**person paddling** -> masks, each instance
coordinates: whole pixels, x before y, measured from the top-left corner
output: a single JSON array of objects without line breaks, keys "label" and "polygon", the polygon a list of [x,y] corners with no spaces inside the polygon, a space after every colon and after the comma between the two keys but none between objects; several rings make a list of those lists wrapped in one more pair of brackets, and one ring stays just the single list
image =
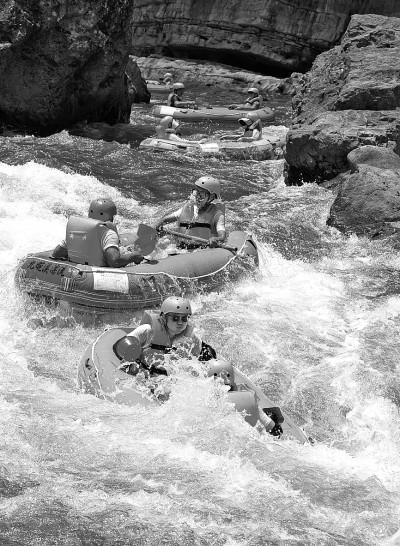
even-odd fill
[{"label": "person paddling", "polygon": [[52,257],[56,259],[67,259],[71,262],[95,266],[119,268],[131,263],[138,264],[143,260],[143,256],[137,251],[130,251],[120,246],[118,231],[114,221],[117,211],[115,203],[110,198],[97,198],[90,203],[88,214],[88,218],[71,216],[68,221],[66,229],[66,238],[53,250]]},{"label": "person paddling", "polygon": [[179,123],[176,119],[175,121],[172,116],[164,116],[160,121],[156,128],[156,134],[159,139],[175,141],[182,141],[183,139],[178,135],[178,131]]},{"label": "person paddling", "polygon": [[[180,208],[166,215],[154,224],[154,228],[159,231],[162,231],[163,225],[174,222],[178,222],[177,231],[183,235],[197,237],[208,241],[208,246],[215,247],[226,239],[225,218],[225,207],[220,198],[220,183],[218,179],[211,176],[202,176],[194,182],[194,187],[190,199]],[[200,242],[192,239],[190,242],[182,241],[179,246],[183,248],[192,249],[204,246],[204,241]]]},{"label": "person paddling", "polygon": [[247,142],[257,141],[262,139],[262,124],[256,113],[250,112],[246,117],[240,118],[238,121],[239,125],[243,128],[243,132],[240,136],[234,133],[229,134],[225,134],[220,137],[220,140],[238,141]]},{"label": "person paddling", "polygon": [[165,73],[162,79],[162,83],[167,86],[172,86],[173,82],[173,77],[172,73],[166,72],[168,73]]},{"label": "person paddling", "polygon": [[183,100],[183,96],[185,88],[184,84],[180,82],[175,82],[172,87],[172,91],[169,95],[167,101],[167,105],[172,107],[179,108],[192,108],[196,107],[195,101],[189,101]]},{"label": "person paddling", "polygon": [[261,95],[259,91],[256,87],[250,87],[247,91],[247,97],[244,104],[232,104],[228,106],[229,109],[246,110],[256,110],[262,108],[263,104],[263,100]]},{"label": "person paddling", "polygon": [[165,355],[176,353],[187,358],[195,357],[200,361],[208,361],[216,358],[216,351],[201,339],[190,322],[192,311],[190,300],[181,297],[169,296],[162,302],[159,312],[145,311],[140,325],[118,341],[114,347],[114,351],[123,363],[128,363],[120,368],[133,376],[143,369],[151,375],[168,375],[165,366]]}]

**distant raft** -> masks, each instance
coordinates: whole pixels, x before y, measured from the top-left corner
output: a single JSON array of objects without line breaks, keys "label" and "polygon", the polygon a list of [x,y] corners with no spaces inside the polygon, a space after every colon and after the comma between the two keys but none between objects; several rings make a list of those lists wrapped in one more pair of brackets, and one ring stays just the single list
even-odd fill
[{"label": "distant raft", "polygon": [[223,248],[207,248],[185,253],[171,255],[159,260],[144,261],[139,265],[130,265],[118,269],[77,264],[67,261],[51,259],[52,250],[31,254],[21,260],[16,271],[15,282],[20,291],[34,297],[40,297],[52,301],[66,301],[75,307],[83,307],[88,310],[97,311],[134,311],[159,305],[165,296],[179,291],[189,281],[209,281],[210,288],[221,285],[227,280],[258,266],[258,254],[256,245],[249,234],[239,231],[230,232],[226,243],[238,251]]},{"label": "distant raft", "polygon": [[263,139],[251,142],[245,142],[223,141],[200,143],[193,141],[178,141],[155,138],[148,138],[140,143],[139,148],[144,149],[149,149],[155,151],[170,151],[192,153],[197,153],[207,156],[221,156],[230,159],[246,159],[261,160],[276,159],[274,147],[268,139]]},{"label": "distant raft", "polygon": [[[117,403],[132,406],[138,405],[155,407],[160,404],[160,400],[153,393],[158,376],[153,376],[148,384],[139,382],[136,377],[123,371],[124,365],[114,351],[115,344],[133,329],[125,327],[123,328],[111,328],[102,333],[85,351],[78,367],[78,384],[83,391],[99,398]],[[247,377],[235,367],[226,363],[228,373],[231,381],[235,385],[234,389],[226,393],[228,401],[232,403],[237,411],[243,413],[246,420],[251,426],[256,426],[260,421],[260,412],[280,414],[281,439],[294,439],[304,444],[310,441],[301,428],[297,426],[289,416],[283,413],[269,397]],[[213,375],[213,364],[210,364],[209,375]]]},{"label": "distant raft", "polygon": [[155,151],[169,151],[198,154],[206,156],[219,156],[223,159],[243,159],[264,160],[279,159],[283,156],[288,128],[284,126],[277,126],[271,125],[263,129],[262,139],[250,142],[241,142],[225,140],[218,140],[206,142],[193,141],[181,139],[177,140],[162,139],[155,137],[145,139],[140,143],[139,148]]},{"label": "distant raft", "polygon": [[209,107],[200,107],[196,110],[194,109],[178,108],[162,105],[153,106],[152,114],[157,117],[171,116],[175,119],[191,121],[205,121],[209,120],[222,121],[230,121],[235,122],[249,114],[250,112],[259,119],[264,122],[271,122],[274,118],[274,113],[272,109],[267,107],[256,110],[248,110],[244,109],[240,110],[231,109],[224,107],[215,106]]}]

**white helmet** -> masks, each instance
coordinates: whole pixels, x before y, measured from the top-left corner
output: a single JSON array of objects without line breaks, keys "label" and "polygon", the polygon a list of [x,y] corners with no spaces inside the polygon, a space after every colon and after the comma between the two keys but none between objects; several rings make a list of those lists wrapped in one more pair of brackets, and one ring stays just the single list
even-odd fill
[{"label": "white helmet", "polygon": [[172,116],[164,116],[160,121],[159,125],[162,127],[166,129],[171,129],[169,128],[176,129],[179,125],[179,121],[175,120]]},{"label": "white helmet", "polygon": [[178,314],[191,315],[192,313],[191,305],[189,300],[181,297],[172,296],[168,297],[162,302],[160,310],[160,315],[165,315],[169,313],[174,313]]},{"label": "white helmet", "polygon": [[184,89],[185,89],[185,88],[184,84],[180,82],[175,82],[177,83],[174,83],[172,87],[173,87],[173,90]]},{"label": "white helmet", "polygon": [[198,188],[207,190],[211,194],[209,195],[215,194],[216,198],[220,198],[220,194],[221,190],[220,186],[220,182],[217,178],[210,176],[206,175],[201,177],[194,182],[194,186]]},{"label": "white helmet", "polygon": [[250,93],[259,94],[259,90],[255,87],[250,87],[249,89],[248,87],[247,93]]},{"label": "white helmet", "polygon": [[163,77],[164,79],[167,78],[171,78],[173,77],[172,73],[166,72],[168,73],[165,73]]}]

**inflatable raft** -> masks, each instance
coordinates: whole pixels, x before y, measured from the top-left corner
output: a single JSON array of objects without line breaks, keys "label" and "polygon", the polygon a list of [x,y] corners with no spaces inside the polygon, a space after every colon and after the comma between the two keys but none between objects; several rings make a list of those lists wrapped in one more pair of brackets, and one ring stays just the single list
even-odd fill
[{"label": "inflatable raft", "polygon": [[[117,342],[133,328],[112,328],[102,333],[85,351],[78,367],[78,385],[85,392],[96,396],[100,398],[127,405],[155,406],[161,403],[153,393],[153,389],[137,381],[136,377],[122,371],[123,363],[116,355],[113,348]],[[260,420],[260,412],[264,412],[268,415],[280,415],[281,438],[291,438],[303,443],[308,443],[309,439],[290,417],[284,414],[268,396],[240,371],[228,364],[230,379],[235,386],[233,390],[226,393],[228,400],[234,404],[237,411],[244,412],[246,421],[253,426],[257,425]],[[216,375],[211,364],[209,375]],[[152,388],[157,380],[153,375],[151,382]]]},{"label": "inflatable raft", "polygon": [[205,108],[207,107],[200,107],[196,110],[190,109],[177,108],[163,105],[153,106],[152,112],[154,116],[158,117],[171,116],[175,119],[191,121],[205,121],[209,120],[224,121],[230,121],[234,122],[246,116],[250,111],[254,115],[255,115],[264,122],[271,122],[274,118],[274,113],[272,109],[267,107],[257,110],[232,110],[225,107],[220,107],[216,106]]},{"label": "inflatable raft", "polygon": [[168,86],[164,84],[160,83],[155,80],[151,80],[146,82],[147,88],[150,93],[153,94],[167,95],[171,92],[172,86]]},{"label": "inflatable raft", "polygon": [[245,159],[262,160],[275,159],[274,147],[268,139],[262,139],[252,142],[221,141],[201,143],[193,141],[178,141],[155,138],[148,138],[140,143],[139,148],[144,149],[149,149],[153,151],[171,151],[191,153],[199,153],[206,156],[220,156],[229,159]]},{"label": "inflatable raft", "polygon": [[139,265],[130,265],[118,269],[83,265],[51,258],[52,251],[48,251],[31,254],[22,259],[18,266],[15,279],[17,287],[23,292],[35,297],[43,297],[51,301],[60,300],[95,311],[114,310],[138,310],[159,305],[164,297],[181,291],[188,281],[212,281],[210,285],[220,284],[228,278],[232,278],[245,270],[256,267],[258,260],[257,248],[250,235],[240,231],[234,231],[229,235],[226,244],[232,246],[232,251],[225,248],[208,248],[170,256],[159,260],[144,261]]}]

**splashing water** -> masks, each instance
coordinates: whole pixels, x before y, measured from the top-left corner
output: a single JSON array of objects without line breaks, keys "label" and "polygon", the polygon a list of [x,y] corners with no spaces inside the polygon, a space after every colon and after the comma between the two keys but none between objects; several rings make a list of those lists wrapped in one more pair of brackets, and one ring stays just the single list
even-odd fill
[{"label": "splashing water", "polygon": [[[400,484],[399,374],[400,304],[397,276],[399,259],[388,246],[362,239],[346,238],[324,225],[333,195],[315,185],[293,188],[283,186],[283,162],[226,162],[174,155],[149,155],[127,145],[72,136],[64,132],[48,138],[18,137],[1,140],[4,162],[0,164],[1,281],[0,325],[2,330],[0,400],[0,424],[3,441],[0,457],[0,543],[5,544],[142,544],[248,546],[272,544],[358,545],[396,543]],[[78,392],[75,369],[84,350],[102,329],[82,326],[31,328],[28,320],[38,304],[25,301],[12,287],[17,260],[29,252],[53,248],[65,235],[66,214],[85,214],[89,201],[97,195],[109,195],[118,203],[120,227],[129,228],[141,221],[150,222],[185,199],[195,176],[206,173],[222,177],[229,229],[247,229],[255,234],[260,248],[260,271],[216,292],[195,295],[193,321],[203,338],[216,348],[218,355],[239,367],[316,439],[314,446],[303,446],[291,441],[278,442],[248,426],[210,379],[188,373],[184,363],[177,369],[170,400],[158,408],[123,407]],[[150,132],[149,115],[137,120]]]}]

